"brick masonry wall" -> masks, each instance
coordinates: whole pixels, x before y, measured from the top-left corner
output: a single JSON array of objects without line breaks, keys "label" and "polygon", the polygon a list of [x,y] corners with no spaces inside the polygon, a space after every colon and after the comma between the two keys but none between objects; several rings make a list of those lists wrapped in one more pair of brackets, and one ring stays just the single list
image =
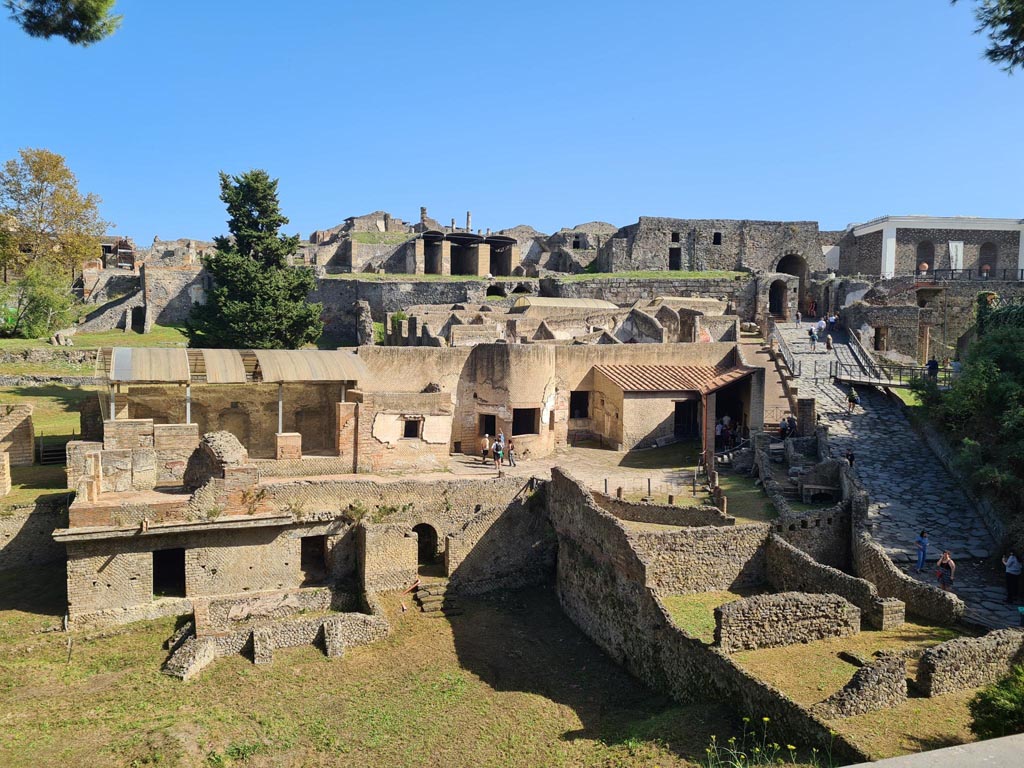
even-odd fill
[{"label": "brick masonry wall", "polygon": [[873,711],[895,707],[907,700],[907,678],[906,659],[896,655],[885,655],[875,661],[857,670],[850,681],[840,690],[813,708],[814,714],[825,719],[845,718]]},{"label": "brick masonry wall", "polygon": [[715,643],[725,652],[785,646],[828,638],[847,637],[860,632],[860,610],[838,595],[786,592],[751,597],[727,603],[715,609]]},{"label": "brick masonry wall", "polygon": [[661,593],[687,593],[763,586],[766,582],[764,548],[771,528],[766,523],[730,527],[701,527],[662,532],[631,532],[629,538],[633,549],[645,567],[645,584]]},{"label": "brick masonry wall", "polygon": [[34,429],[32,419],[33,409],[31,405],[6,405],[0,404],[0,452],[5,452],[9,454],[11,466],[27,466],[34,463]]},{"label": "brick masonry wall", "polygon": [[627,502],[593,491],[593,498],[600,507],[621,520],[649,523],[692,527],[703,526],[735,526],[736,519],[723,513],[715,506],[682,506]]},{"label": "brick masonry wall", "polygon": [[966,690],[994,682],[1010,673],[1012,666],[1024,663],[1024,629],[1013,628],[993,631],[981,637],[973,638],[957,638],[927,649],[920,659],[918,670],[918,685],[927,696],[934,696],[961,690]]},{"label": "brick masonry wall", "polygon": [[0,514],[0,570],[14,568],[38,566],[59,561],[64,557],[64,547],[56,543],[52,536],[54,530],[66,524],[66,508],[63,503],[39,504],[34,507],[24,507],[7,510]]}]

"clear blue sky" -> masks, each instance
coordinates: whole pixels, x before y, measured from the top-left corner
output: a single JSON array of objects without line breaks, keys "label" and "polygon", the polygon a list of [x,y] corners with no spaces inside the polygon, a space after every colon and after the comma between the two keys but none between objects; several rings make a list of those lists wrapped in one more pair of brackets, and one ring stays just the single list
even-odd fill
[{"label": "clear blue sky", "polygon": [[216,172],[263,167],[280,180],[280,196],[290,232],[308,232],[378,208],[415,221],[421,204],[442,222],[474,212],[474,227],[495,229],[527,222],[546,232],[597,218],[623,226],[641,215],[817,220],[827,229],[889,213],[1024,217],[1024,72],[1010,77],[983,59],[984,38],[973,34],[972,0],[952,6],[944,0],[804,0],[711,2],[446,2],[202,0],[119,0],[124,26],[112,38],[85,49],[27,37],[10,21],[0,20],[0,159],[14,157],[19,147],[44,147],[65,155],[83,190],[99,193],[105,218],[143,245],[154,236],[207,238],[226,231]]}]

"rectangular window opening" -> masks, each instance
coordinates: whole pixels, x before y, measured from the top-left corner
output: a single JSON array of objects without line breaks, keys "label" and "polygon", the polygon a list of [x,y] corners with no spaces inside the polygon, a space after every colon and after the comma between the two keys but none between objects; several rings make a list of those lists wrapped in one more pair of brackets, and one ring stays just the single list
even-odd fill
[{"label": "rectangular window opening", "polygon": [[422,437],[422,430],[423,420],[419,419],[405,419],[403,423],[403,438],[418,439]]},{"label": "rectangular window opening", "polygon": [[675,231],[671,233],[671,242],[676,243],[680,242],[680,233],[676,231]]},{"label": "rectangular window opening", "polygon": [[669,270],[674,271],[678,271],[682,269],[682,251],[680,247],[671,247],[669,250]]},{"label": "rectangular window opening", "polygon": [[327,536],[301,536],[300,543],[300,567],[304,577],[304,584],[325,582],[327,575]]},{"label": "rectangular window opening", "polygon": [[589,409],[590,391],[572,391],[570,394],[570,417],[576,419],[583,419],[589,417]]},{"label": "rectangular window opening", "polygon": [[713,237],[713,245],[722,245],[722,232],[714,232]]},{"label": "rectangular window opening", "polygon": [[186,597],[185,581],[185,548],[175,548],[173,549],[157,550],[152,552],[153,593],[154,597]]},{"label": "rectangular window opening", "polygon": [[540,408],[513,408],[512,433],[513,436],[530,434],[538,434],[540,425]]}]

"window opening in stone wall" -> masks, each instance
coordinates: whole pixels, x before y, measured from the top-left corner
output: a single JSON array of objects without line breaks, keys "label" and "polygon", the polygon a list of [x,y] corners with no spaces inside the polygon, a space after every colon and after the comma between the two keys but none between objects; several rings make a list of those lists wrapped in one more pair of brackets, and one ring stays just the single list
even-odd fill
[{"label": "window opening in stone wall", "polygon": [[496,434],[496,417],[492,414],[481,414],[479,417],[479,425],[478,429],[480,436],[488,435],[493,438]]},{"label": "window opening in stone wall", "polygon": [[682,249],[679,247],[671,247],[669,250],[669,269],[673,271],[677,271],[682,269]]},{"label": "window opening in stone wall", "polygon": [[877,327],[874,332],[874,351],[882,352],[887,351],[888,345],[888,337],[889,329],[886,327]]},{"label": "window opening in stone wall", "polygon": [[185,552],[184,548],[175,548],[153,551],[152,555],[153,559],[153,597],[186,597]]},{"label": "window opening in stone wall", "polygon": [[995,275],[997,258],[997,246],[991,242],[987,242],[981,245],[979,256],[979,275],[983,277],[990,277]]},{"label": "window opening in stone wall", "polygon": [[713,245],[722,245],[722,232],[713,232]]},{"label": "window opening in stone wall", "polygon": [[304,577],[304,584],[321,583],[327,579],[327,536],[308,536],[300,538],[300,568]]},{"label": "window opening in stone wall", "polygon": [[417,439],[422,437],[422,430],[423,420],[419,419],[410,419],[408,418],[403,421],[403,438],[412,439]]},{"label": "window opening in stone wall", "polygon": [[917,268],[919,272],[926,273],[935,269],[935,249],[934,244],[930,241],[923,241],[917,245],[916,252]]},{"label": "window opening in stone wall", "polygon": [[539,433],[540,408],[513,408],[512,432],[512,436]]},{"label": "window opening in stone wall", "polygon": [[575,249],[580,249],[583,247],[580,235],[573,235],[572,248]]},{"label": "window opening in stone wall", "polygon": [[589,418],[589,409],[590,391],[570,391],[570,417],[576,419]]},{"label": "window opening in stone wall", "polygon": [[671,233],[671,242],[676,243],[680,242],[680,233],[676,231],[675,231]]}]

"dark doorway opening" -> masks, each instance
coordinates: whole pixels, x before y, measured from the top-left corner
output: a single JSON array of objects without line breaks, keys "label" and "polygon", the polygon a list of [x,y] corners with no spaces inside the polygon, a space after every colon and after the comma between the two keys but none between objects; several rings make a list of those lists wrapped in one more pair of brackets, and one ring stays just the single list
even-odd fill
[{"label": "dark doorway opening", "polygon": [[511,434],[514,436],[529,434],[539,434],[539,428],[540,408],[515,408],[513,411],[513,417]]},{"label": "dark doorway opening", "polygon": [[180,548],[153,551],[153,597],[186,597],[185,559],[185,550]]},{"label": "dark doorway opening", "polygon": [[146,308],[142,306],[132,308],[131,313],[131,330],[140,334],[145,332],[145,322]]},{"label": "dark doorway opening", "polygon": [[786,306],[787,286],[784,280],[776,280],[770,285],[769,292],[769,313],[774,316],[779,317],[784,317],[786,313]]},{"label": "dark doorway opening", "polygon": [[873,345],[874,351],[884,352],[887,351],[888,345],[888,335],[889,329],[886,327],[875,328]]},{"label": "dark doorway opening", "polygon": [[323,583],[327,577],[327,536],[308,536],[300,538],[300,567],[304,576],[304,584],[310,584]]},{"label": "dark doorway opening", "polygon": [[808,287],[808,267],[806,261],[802,256],[795,254],[787,254],[779,261],[775,271],[781,273],[797,276],[800,277],[798,295],[798,309],[807,305],[806,299]]},{"label": "dark doorway opening", "polygon": [[480,436],[487,435],[493,437],[496,435],[496,416],[489,414],[479,414],[479,427],[478,431]]},{"label": "dark doorway opening", "polygon": [[682,249],[678,247],[671,247],[669,250],[669,269],[672,271],[680,271],[682,268]]},{"label": "dark doorway opening", "polygon": [[680,438],[691,437],[699,434],[699,400],[688,400],[686,401],[680,401],[675,403],[674,417],[674,435]]},{"label": "dark doorway opening", "polygon": [[434,527],[424,522],[413,527],[413,531],[417,534],[418,539],[417,548],[417,556],[418,570],[420,574],[434,575],[440,562],[438,546],[438,533]]},{"label": "dark doorway opening", "polygon": [[570,394],[570,417],[576,419],[589,418],[589,409],[590,391],[572,391]]}]

